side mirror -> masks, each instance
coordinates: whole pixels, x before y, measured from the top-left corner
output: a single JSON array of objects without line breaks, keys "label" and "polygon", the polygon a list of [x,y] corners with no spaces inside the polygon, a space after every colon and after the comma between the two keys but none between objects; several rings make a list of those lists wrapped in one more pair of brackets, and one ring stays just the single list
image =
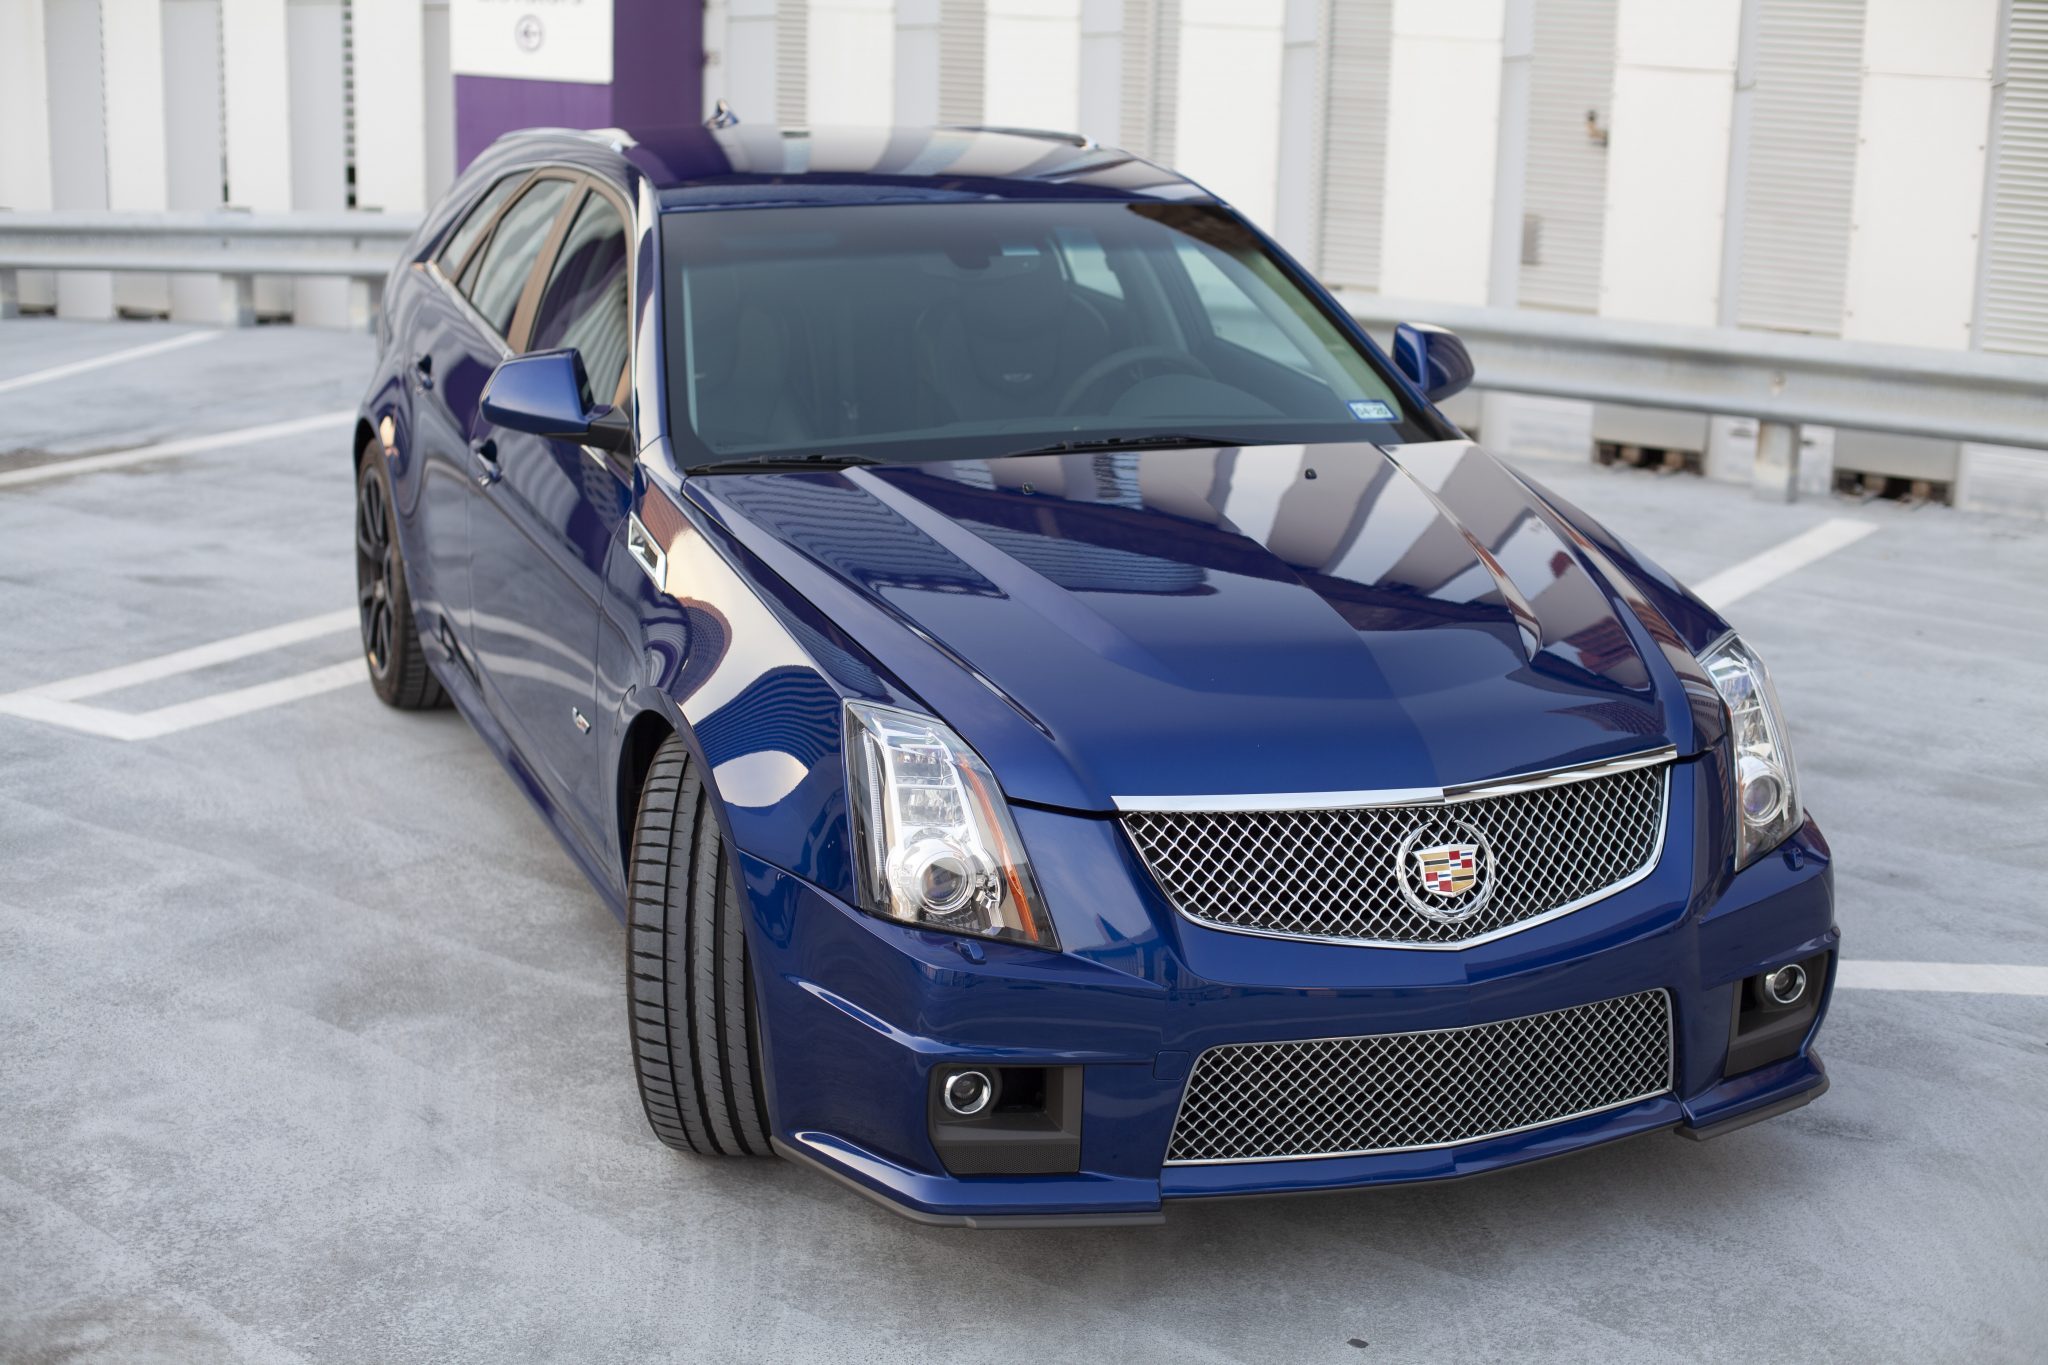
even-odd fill
[{"label": "side mirror", "polygon": [[1474,378],[1475,368],[1465,345],[1455,333],[1432,324],[1402,323],[1395,328],[1392,356],[1397,368],[1417,386],[1432,403],[1438,403],[1465,389]]},{"label": "side mirror", "polygon": [[629,452],[632,446],[632,424],[624,412],[613,407],[586,408],[584,396],[588,388],[580,356],[573,348],[538,352],[515,357],[500,364],[485,387],[481,407],[484,419],[498,426],[557,440],[573,441],[616,452]]}]

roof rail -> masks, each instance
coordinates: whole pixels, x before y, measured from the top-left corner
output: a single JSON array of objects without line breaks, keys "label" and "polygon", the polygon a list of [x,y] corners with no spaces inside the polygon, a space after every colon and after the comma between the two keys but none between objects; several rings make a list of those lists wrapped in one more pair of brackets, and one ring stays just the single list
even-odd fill
[{"label": "roof rail", "polygon": [[1096,145],[1092,139],[1075,132],[1000,125],[941,124],[942,131],[955,131],[1000,134],[1060,142],[1084,149]]}]

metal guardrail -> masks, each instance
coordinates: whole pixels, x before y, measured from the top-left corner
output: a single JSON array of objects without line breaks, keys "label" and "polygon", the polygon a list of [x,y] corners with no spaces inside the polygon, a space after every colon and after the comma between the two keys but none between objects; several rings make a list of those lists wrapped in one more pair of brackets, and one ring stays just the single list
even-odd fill
[{"label": "metal guardrail", "polygon": [[19,270],[141,272],[219,275],[231,287],[222,320],[246,325],[254,320],[253,282],[257,276],[322,276],[361,281],[366,285],[365,316],[374,315],[382,283],[401,247],[419,225],[420,215],[346,212],[261,213],[221,210],[198,212],[0,212],[0,318],[17,312]]},{"label": "metal guardrail", "polygon": [[1343,294],[1340,301],[1369,331],[1382,336],[1400,321],[1431,322],[1456,331],[1474,355],[1477,387],[1508,392],[1753,418],[1770,426],[1822,425],[1902,435],[2048,450],[2048,358],[1970,351],[1946,351],[1758,331],[1651,324],[1579,315],[1396,300],[1373,295]]},{"label": "metal guardrail", "polygon": [[[1745,330],[1672,326],[1549,312],[1397,300],[1375,295],[1345,294],[1340,300],[1367,328],[1383,334],[1399,321],[1434,322],[1459,332],[1473,353],[1483,389],[1754,418],[1770,429],[1815,424],[1902,435],[2048,449],[2048,358],[1905,347]],[[252,281],[258,276],[329,276],[364,281],[371,311],[391,262],[421,220],[412,214],[195,212],[0,212],[0,317],[14,311],[20,269],[215,273],[234,286],[230,321],[253,321]]]}]

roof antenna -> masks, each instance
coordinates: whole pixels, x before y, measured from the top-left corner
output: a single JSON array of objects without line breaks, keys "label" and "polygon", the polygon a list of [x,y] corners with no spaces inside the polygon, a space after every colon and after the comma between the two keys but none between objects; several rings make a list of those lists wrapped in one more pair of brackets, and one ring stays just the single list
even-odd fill
[{"label": "roof antenna", "polygon": [[713,130],[720,130],[736,126],[742,121],[724,98],[716,101],[713,112],[704,122],[705,128]]}]

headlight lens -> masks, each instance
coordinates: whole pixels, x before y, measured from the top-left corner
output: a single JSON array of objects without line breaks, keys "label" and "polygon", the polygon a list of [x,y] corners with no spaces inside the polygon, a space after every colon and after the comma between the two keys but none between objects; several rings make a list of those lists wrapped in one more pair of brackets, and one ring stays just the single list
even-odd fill
[{"label": "headlight lens", "polygon": [[1058,943],[1019,838],[991,772],[957,735],[935,719],[869,703],[847,702],[847,745],[849,780],[863,906],[871,912],[921,927],[1056,948]]},{"label": "headlight lens", "polygon": [[1801,817],[1794,770],[1780,709],[1769,675],[1759,657],[1732,632],[1705,653],[1701,660],[1729,711],[1738,825],[1736,864],[1738,870],[1777,846],[1796,828]]}]

